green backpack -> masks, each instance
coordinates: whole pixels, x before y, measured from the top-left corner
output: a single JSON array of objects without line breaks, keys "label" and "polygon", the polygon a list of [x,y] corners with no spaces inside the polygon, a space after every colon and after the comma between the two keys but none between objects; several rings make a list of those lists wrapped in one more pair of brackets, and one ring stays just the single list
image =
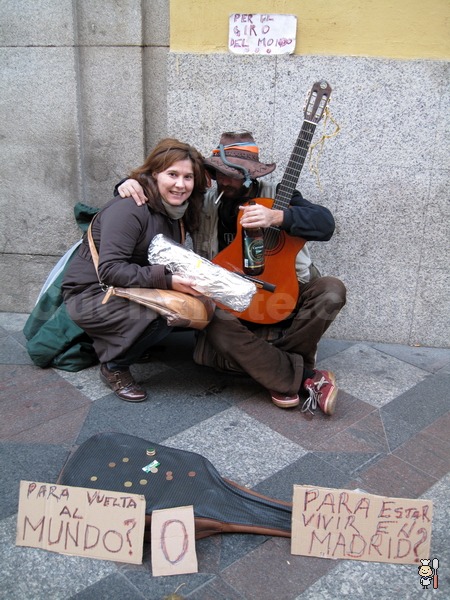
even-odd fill
[{"label": "green backpack", "polygon": [[[40,293],[36,304],[25,324],[23,332],[27,340],[26,347],[30,357],[35,365],[43,368],[52,367],[73,372],[89,367],[98,363],[98,359],[89,336],[71,319],[66,310],[61,291],[61,284],[68,265],[77,252],[81,240],[67,251],[51,272]],[[83,232],[87,231],[90,222],[99,209],[88,206],[78,202],[74,208],[75,217],[78,225]]]}]

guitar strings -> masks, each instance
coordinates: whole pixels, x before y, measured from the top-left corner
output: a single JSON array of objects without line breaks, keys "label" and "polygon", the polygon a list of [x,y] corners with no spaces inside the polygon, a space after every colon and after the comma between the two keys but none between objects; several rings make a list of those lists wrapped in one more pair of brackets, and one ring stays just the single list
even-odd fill
[{"label": "guitar strings", "polygon": [[[308,122],[304,122],[291,155],[285,172],[282,178],[277,194],[277,202],[288,207],[289,205],[293,189],[297,185],[298,179],[310,146],[316,127],[314,123]],[[280,232],[278,228],[270,227],[264,231],[264,241],[266,250],[275,248],[279,240]]]},{"label": "guitar strings", "polygon": [[[308,162],[310,171],[316,178],[317,185],[322,192],[323,188],[320,180],[319,163],[324,147],[326,141],[336,136],[340,133],[340,126],[332,115],[328,105],[324,109],[323,131],[317,143],[310,145],[316,128],[315,124],[308,122],[304,123],[301,130],[295,147],[290,158],[286,171],[281,181],[277,198],[288,207],[292,188],[296,186],[303,166],[303,162],[299,164],[298,158],[304,159],[309,154]],[[264,239],[269,249],[275,247],[279,236],[279,230],[275,228],[269,228],[264,235]],[[330,133],[325,133],[330,122],[334,125],[335,129]]]}]

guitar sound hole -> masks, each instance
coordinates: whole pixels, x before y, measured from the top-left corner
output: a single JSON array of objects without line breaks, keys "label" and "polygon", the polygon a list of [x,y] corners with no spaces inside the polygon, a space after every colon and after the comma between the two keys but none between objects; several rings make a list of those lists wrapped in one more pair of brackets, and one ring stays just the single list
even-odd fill
[{"label": "guitar sound hole", "polygon": [[285,237],[282,232],[277,229],[273,228],[269,228],[265,230],[264,237],[264,251],[266,255],[274,255],[280,252],[283,248],[285,244]]}]

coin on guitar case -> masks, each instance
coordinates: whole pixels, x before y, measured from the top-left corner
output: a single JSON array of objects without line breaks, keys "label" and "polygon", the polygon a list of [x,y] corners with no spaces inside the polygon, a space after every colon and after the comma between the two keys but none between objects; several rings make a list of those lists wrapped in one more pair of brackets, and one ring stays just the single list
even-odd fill
[{"label": "coin on guitar case", "polygon": [[155,448],[148,448],[146,451],[146,455],[151,456],[153,456],[157,453],[156,452]]}]

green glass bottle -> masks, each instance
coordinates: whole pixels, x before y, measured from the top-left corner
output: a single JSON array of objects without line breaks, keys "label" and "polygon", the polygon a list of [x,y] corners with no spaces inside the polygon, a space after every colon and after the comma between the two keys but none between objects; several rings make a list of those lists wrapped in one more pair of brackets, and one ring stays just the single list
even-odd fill
[{"label": "green glass bottle", "polygon": [[[244,273],[248,275],[260,275],[264,270],[265,263],[264,254],[264,232],[263,228],[242,228],[243,266]],[[250,202],[250,204],[254,204],[254,202]]]}]

